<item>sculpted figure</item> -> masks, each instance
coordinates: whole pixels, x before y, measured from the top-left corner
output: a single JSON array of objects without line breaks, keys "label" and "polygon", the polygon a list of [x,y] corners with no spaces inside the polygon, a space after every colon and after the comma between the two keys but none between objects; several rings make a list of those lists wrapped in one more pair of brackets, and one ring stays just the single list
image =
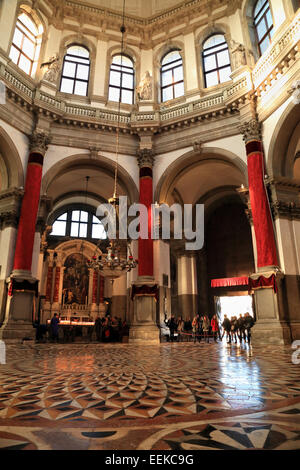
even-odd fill
[{"label": "sculpted figure", "polygon": [[151,77],[149,71],[146,71],[145,74],[140,82],[140,83],[137,88],[137,93],[139,101],[140,100],[150,100],[152,97],[152,86]]}]

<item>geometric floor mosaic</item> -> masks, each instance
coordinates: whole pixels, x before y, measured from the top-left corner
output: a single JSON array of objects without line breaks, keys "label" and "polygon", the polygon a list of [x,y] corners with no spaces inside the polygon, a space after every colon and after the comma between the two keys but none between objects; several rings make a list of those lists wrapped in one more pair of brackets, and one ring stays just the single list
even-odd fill
[{"label": "geometric floor mosaic", "polygon": [[224,342],[215,344],[169,343],[145,347],[126,344],[7,344],[6,364],[0,366],[0,449],[153,449],[157,450],[244,449],[258,448],[265,449],[300,449],[300,366],[292,363],[292,348],[280,346],[250,347],[246,345],[228,345]]}]

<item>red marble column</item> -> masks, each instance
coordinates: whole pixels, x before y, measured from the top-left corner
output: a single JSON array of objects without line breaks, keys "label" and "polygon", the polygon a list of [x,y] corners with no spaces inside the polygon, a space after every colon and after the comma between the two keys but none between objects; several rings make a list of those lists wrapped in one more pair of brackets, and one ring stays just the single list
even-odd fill
[{"label": "red marble column", "polygon": [[140,180],[139,191],[140,195],[139,202],[147,207],[148,211],[148,225],[147,229],[148,233],[148,239],[139,238],[138,243],[138,258],[139,262],[138,267],[138,276],[148,276],[153,277],[153,242],[151,234],[151,225],[152,215],[151,206],[153,202],[153,188],[152,171],[154,160],[154,155],[152,150],[148,149],[143,149],[138,152],[138,161],[140,169],[139,174]]},{"label": "red marble column", "polygon": [[37,218],[40,196],[40,192],[42,175],[43,159],[49,143],[49,139],[44,133],[34,133],[30,139],[30,152],[28,160],[24,195],[22,202],[16,244],[13,269],[15,274],[21,274],[25,272],[31,273],[32,257]]},{"label": "red marble column", "polygon": [[93,275],[93,279],[92,296],[92,303],[95,304],[97,303],[97,298],[98,276],[98,272],[94,270]]},{"label": "red marble column", "polygon": [[264,181],[265,170],[264,161],[263,148],[260,131],[260,124],[255,118],[248,123],[245,123],[241,128],[246,145],[248,172],[248,180],[250,201],[254,228],[257,248],[257,267],[278,266],[278,261],[274,229],[268,197]]},{"label": "red marble column", "polygon": [[61,268],[57,266],[56,265],[55,274],[54,283],[54,287],[53,302],[58,302],[59,300],[59,296],[60,278],[60,274]]}]

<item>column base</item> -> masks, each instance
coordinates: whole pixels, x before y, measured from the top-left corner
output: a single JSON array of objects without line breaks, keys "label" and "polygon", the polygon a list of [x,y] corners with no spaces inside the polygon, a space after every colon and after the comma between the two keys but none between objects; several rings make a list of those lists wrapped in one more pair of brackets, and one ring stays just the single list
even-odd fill
[{"label": "column base", "polygon": [[[288,324],[284,322],[277,321],[271,322],[266,322],[262,321],[256,323],[252,329],[251,334],[251,341],[253,345],[265,345],[269,344],[274,345],[287,345],[292,343],[291,335],[291,330]],[[300,327],[299,330],[300,333]]]},{"label": "column base", "polygon": [[160,344],[160,331],[156,325],[131,325],[129,332],[129,343],[139,344],[144,345],[155,345]]},{"label": "column base", "polygon": [[291,333],[292,337],[292,341],[296,340],[300,340],[300,322],[291,322],[290,325]]},{"label": "column base", "polygon": [[33,326],[33,316],[35,297],[35,284],[38,281],[27,273],[26,275],[21,277],[16,276],[16,274],[12,274],[11,278],[17,279],[16,286],[13,291],[13,295],[8,297],[6,307],[5,318],[2,326],[0,330],[0,339],[7,340],[16,340],[29,339],[34,340],[37,332]]}]

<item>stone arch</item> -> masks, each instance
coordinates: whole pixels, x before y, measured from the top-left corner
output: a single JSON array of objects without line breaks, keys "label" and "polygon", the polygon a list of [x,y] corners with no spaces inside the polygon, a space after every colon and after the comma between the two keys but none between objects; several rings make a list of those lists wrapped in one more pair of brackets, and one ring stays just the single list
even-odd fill
[{"label": "stone arch", "polygon": [[239,171],[243,180],[243,184],[247,185],[247,165],[240,157],[226,150],[215,147],[208,147],[203,149],[202,153],[200,154],[193,151],[189,151],[177,159],[171,164],[168,167],[161,176],[156,187],[154,200],[162,203],[166,201],[170,190],[175,181],[187,172],[196,167],[200,164],[206,161],[216,161],[223,162],[230,165]]},{"label": "stone arch", "polygon": [[[75,154],[77,155],[72,155],[61,160],[52,166],[45,174],[42,181],[42,194],[47,194],[48,189],[51,184],[56,178],[72,168],[76,167],[97,169],[101,171],[109,176],[114,177],[114,162],[111,160],[101,155],[95,157],[91,157],[86,154]],[[139,200],[139,194],[138,189],[134,181],[128,172],[123,167],[119,166],[118,171],[118,178],[120,184],[128,196],[128,203],[131,204]]]},{"label": "stone arch", "polygon": [[18,188],[24,186],[24,175],[23,168],[19,154],[17,149],[14,143],[10,137],[4,129],[0,125],[0,173],[1,177],[0,188],[1,191],[14,187]]},{"label": "stone arch", "polygon": [[63,266],[67,258],[71,255],[75,253],[82,253],[87,259],[91,259],[94,255],[98,256],[102,254],[101,250],[96,245],[91,242],[87,240],[75,239],[77,240],[70,240],[63,242],[59,244],[55,247],[55,252],[60,252],[60,261],[62,266]]},{"label": "stone arch", "polygon": [[275,127],[272,137],[271,137],[267,160],[268,173],[273,176],[283,176],[293,178],[293,169],[297,152],[298,151],[297,146],[299,139],[300,113],[300,104],[296,104],[292,101],[291,101],[281,116]]}]

